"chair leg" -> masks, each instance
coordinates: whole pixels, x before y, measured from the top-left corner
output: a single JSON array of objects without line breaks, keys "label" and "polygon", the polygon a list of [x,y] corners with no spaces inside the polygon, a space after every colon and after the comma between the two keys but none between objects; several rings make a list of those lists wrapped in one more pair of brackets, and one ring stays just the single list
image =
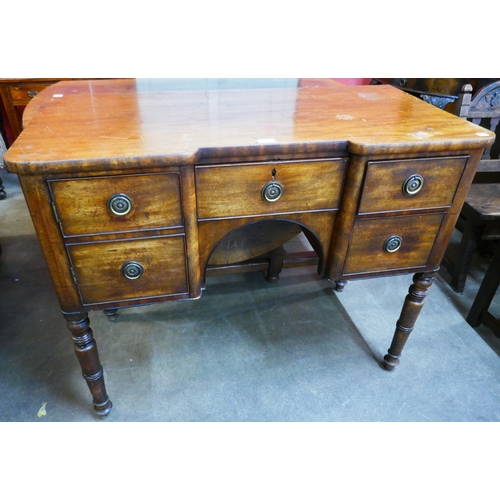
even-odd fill
[{"label": "chair leg", "polygon": [[464,289],[471,261],[474,253],[481,238],[483,227],[470,221],[466,221],[464,228],[460,245],[458,258],[453,267],[451,274],[451,288],[458,293],[462,293]]},{"label": "chair leg", "polygon": [[481,315],[485,312],[487,312],[490,305],[500,284],[500,245],[498,245],[486,272],[468,315],[466,321],[473,327],[478,327],[481,323]]},{"label": "chair leg", "polygon": [[0,200],[2,200],[6,198],[7,196],[7,194],[4,188],[2,179],[0,177]]}]

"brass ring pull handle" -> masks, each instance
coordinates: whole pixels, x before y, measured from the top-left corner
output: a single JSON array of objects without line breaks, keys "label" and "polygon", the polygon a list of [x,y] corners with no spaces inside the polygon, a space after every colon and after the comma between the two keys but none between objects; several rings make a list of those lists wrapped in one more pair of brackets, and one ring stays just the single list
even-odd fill
[{"label": "brass ring pull handle", "polygon": [[28,97],[32,98],[36,96],[38,93],[38,91],[29,91],[27,92],[28,96]]},{"label": "brass ring pull handle", "polygon": [[402,190],[405,195],[412,196],[418,193],[422,189],[424,182],[423,177],[417,174],[410,176],[403,184]]},{"label": "brass ring pull handle", "polygon": [[122,265],[121,269],[121,273],[124,277],[128,279],[133,280],[140,278],[143,274],[144,270],[143,266],[139,263],[134,261],[128,261]]},{"label": "brass ring pull handle", "polygon": [[265,201],[271,202],[275,202],[279,200],[282,196],[284,191],[283,187],[280,183],[275,181],[271,181],[264,186],[261,193],[262,197]]},{"label": "brass ring pull handle", "polygon": [[115,215],[120,216],[124,216],[128,214],[132,210],[133,206],[132,200],[128,196],[124,194],[115,194],[108,199],[107,206],[110,211]]},{"label": "brass ring pull handle", "polygon": [[385,241],[384,246],[384,250],[387,252],[392,253],[397,251],[401,248],[402,242],[402,238],[399,236],[391,236]]}]

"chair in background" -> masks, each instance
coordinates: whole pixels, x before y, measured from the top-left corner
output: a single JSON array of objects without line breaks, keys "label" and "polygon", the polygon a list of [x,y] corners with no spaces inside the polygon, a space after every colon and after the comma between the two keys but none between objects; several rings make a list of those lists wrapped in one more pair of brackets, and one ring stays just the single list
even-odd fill
[{"label": "chair in background", "polygon": [[[3,131],[1,113],[0,116],[0,168],[3,168],[3,156],[7,149]],[[5,199],[7,195],[5,189],[4,189],[2,180],[0,177],[0,200]]]},{"label": "chair in background", "polygon": [[488,327],[492,330],[496,337],[500,338],[500,321],[494,315],[489,312],[489,308],[500,284],[500,245],[497,246],[479,289],[466,319],[467,323],[474,328],[482,324]]},{"label": "chair in background", "polygon": [[[494,240],[500,240],[500,160],[498,156],[500,141],[498,137],[492,147],[485,150],[457,223],[457,227],[462,233],[458,256],[453,260],[448,249],[442,264],[451,276],[451,288],[458,293],[463,293],[472,257],[479,245],[484,248],[486,242]],[[472,96],[472,87],[468,84],[464,86],[456,104],[456,114],[475,123],[496,132],[500,117],[500,80],[485,86]]]}]

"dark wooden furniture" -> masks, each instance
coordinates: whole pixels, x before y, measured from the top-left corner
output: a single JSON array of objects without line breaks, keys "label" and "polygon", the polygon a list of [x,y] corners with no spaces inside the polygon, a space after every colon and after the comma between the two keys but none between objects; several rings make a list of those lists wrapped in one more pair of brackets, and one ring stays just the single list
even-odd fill
[{"label": "dark wooden furniture", "polygon": [[491,304],[500,284],[500,244],[497,244],[493,257],[484,276],[471,308],[467,317],[467,321],[472,327],[476,328],[482,324],[488,327],[492,330],[496,337],[500,338],[500,320],[489,311]]},{"label": "dark wooden furniture", "polygon": [[[3,119],[0,113],[0,169],[4,168],[3,167],[3,156],[5,152],[6,148],[6,141],[4,137],[3,123]],[[0,177],[0,200],[6,198],[6,193],[4,188],[2,179]]]},{"label": "dark wooden furniture", "polygon": [[318,258],[318,273],[343,287],[348,280],[415,273],[383,365],[387,370],[396,367],[442,258],[483,151],[494,141],[493,133],[433,107],[390,86],[302,88],[214,91],[164,92],[158,87],[149,91],[137,80],[82,82],[61,82],[40,93],[26,110],[25,129],[4,157],[8,170],[18,175],[84,375],[92,394],[95,410],[103,416],[111,410],[96,345],[89,323],[88,311],[105,309],[112,317],[118,308],[162,301],[199,298],[204,288],[207,266],[216,249],[244,227],[268,229],[270,223],[296,224],[308,238]]},{"label": "dark wooden furniture", "polygon": [[492,241],[500,240],[500,184],[495,183],[487,184],[472,184],[461,212],[457,227],[462,233],[460,244],[456,257],[452,258],[449,251],[444,256],[443,265],[447,270],[451,277],[450,285],[455,292],[462,293],[464,289],[473,255],[480,245]]},{"label": "dark wooden furniture", "polygon": [[[472,257],[480,242],[500,239],[500,159],[492,154],[491,147],[487,147],[482,157],[459,218],[457,222],[457,228],[463,233],[456,259],[447,252],[443,260],[443,265],[451,276],[451,286],[454,291],[462,293],[464,289]],[[458,115],[490,129],[492,133],[496,131],[500,118],[500,80],[489,84],[481,89],[472,97],[472,88],[469,84],[465,86],[458,102]]]},{"label": "dark wooden furniture", "polygon": [[421,99],[435,106],[458,115],[457,107],[459,107],[458,100],[462,92],[464,85],[470,85],[476,92],[485,86],[498,80],[493,78],[391,78],[389,79],[372,79],[371,84],[389,84]]},{"label": "dark wooden furniture", "polygon": [[[488,129],[496,133],[500,119],[500,79],[474,91],[473,87],[468,84],[464,86],[457,102],[456,114]],[[498,140],[494,144],[486,149],[478,166],[478,170],[475,177],[474,182],[495,182],[500,181],[500,148],[498,145]]]}]

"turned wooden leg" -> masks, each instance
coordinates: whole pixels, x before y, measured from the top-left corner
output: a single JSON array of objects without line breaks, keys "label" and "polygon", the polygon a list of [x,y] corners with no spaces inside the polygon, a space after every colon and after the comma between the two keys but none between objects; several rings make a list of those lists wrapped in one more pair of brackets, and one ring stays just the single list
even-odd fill
[{"label": "turned wooden leg", "polygon": [[93,398],[94,408],[97,414],[104,416],[108,414],[112,408],[112,404],[107,395],[104,381],[103,370],[99,358],[96,343],[93,337],[93,333],[89,325],[88,315],[85,313],[72,315],[70,314],[64,314],[68,327],[72,334],[72,338],[76,354],[82,370],[82,374],[87,383]]},{"label": "turned wooden leg", "polygon": [[285,249],[282,246],[270,252],[270,259],[269,266],[267,274],[266,279],[269,283],[274,284],[279,281],[279,276],[282,270],[284,257],[286,253]]},{"label": "turned wooden leg", "polygon": [[413,330],[414,326],[428,293],[428,289],[432,284],[437,271],[432,272],[414,274],[413,283],[410,287],[403,306],[399,320],[397,322],[396,328],[392,342],[387,354],[384,356],[383,367],[388,370],[392,370],[399,365],[399,359],[405,344],[410,334]]}]

